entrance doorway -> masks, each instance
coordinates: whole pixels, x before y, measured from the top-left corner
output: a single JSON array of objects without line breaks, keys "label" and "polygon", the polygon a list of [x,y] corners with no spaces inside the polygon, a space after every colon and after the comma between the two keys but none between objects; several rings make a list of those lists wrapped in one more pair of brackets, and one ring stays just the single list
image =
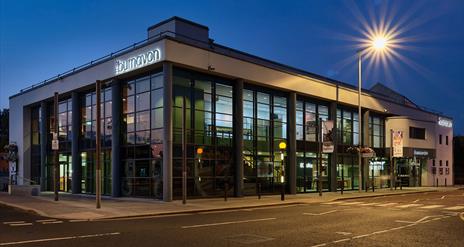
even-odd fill
[{"label": "entrance doorway", "polygon": [[72,177],[72,172],[71,155],[65,154],[59,154],[59,190],[62,191],[67,192],[71,191]]}]

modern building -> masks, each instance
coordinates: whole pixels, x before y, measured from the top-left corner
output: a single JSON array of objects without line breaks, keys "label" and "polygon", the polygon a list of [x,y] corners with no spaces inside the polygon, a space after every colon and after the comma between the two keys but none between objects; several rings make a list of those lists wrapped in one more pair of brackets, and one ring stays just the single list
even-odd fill
[{"label": "modern building", "polygon": [[[342,183],[346,191],[360,187],[357,153],[348,152],[360,144],[375,151],[375,157],[362,159],[362,186],[370,185],[373,179],[376,187],[388,186],[390,170],[390,130],[403,131],[403,157],[396,159],[396,175],[404,186],[427,186],[453,184],[452,119],[419,107],[404,96],[380,84],[362,92],[362,116],[357,116],[358,93],[356,88],[348,84],[242,52],[216,43],[209,36],[209,28],[175,16],[148,28],[148,38],[143,41],[34,85],[10,97],[10,140],[19,146],[18,183],[24,183],[28,178],[41,184],[42,190],[51,190],[53,186],[53,153],[51,149],[53,122],[58,121],[60,190],[75,193],[95,193],[96,100],[95,87],[97,79],[102,82],[101,101],[102,188],[104,194],[115,196],[137,196],[161,198],[166,201],[179,198],[182,192],[182,160],[185,152],[187,167],[187,190],[190,197],[205,197],[223,195],[226,186],[231,195],[239,196],[255,194],[258,187],[265,193],[278,193],[284,184],[288,194],[315,192],[320,180],[324,191],[336,191]],[[334,153],[321,154],[322,165],[318,166],[318,119],[333,119],[336,136]],[[59,93],[58,113],[54,114],[53,95]],[[287,144],[283,157],[278,144],[283,141]],[[183,133],[186,141],[186,152],[181,151]],[[203,153],[197,154],[197,148],[203,148]],[[286,183],[280,180],[284,174]],[[185,113],[185,126],[182,120]]]}]

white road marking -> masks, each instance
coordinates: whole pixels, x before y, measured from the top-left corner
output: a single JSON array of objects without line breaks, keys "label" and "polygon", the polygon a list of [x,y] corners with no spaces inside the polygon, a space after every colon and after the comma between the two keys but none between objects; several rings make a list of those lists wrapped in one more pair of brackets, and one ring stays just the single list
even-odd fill
[{"label": "white road marking", "polygon": [[344,202],[342,201],[335,201],[334,202],[320,203],[322,204],[327,205],[340,204]]},{"label": "white road marking", "polygon": [[371,235],[373,234],[363,234],[365,235],[360,235],[352,237],[352,239],[356,239],[366,237]]},{"label": "white road marking", "polygon": [[224,225],[235,224],[252,222],[267,221],[271,220],[275,220],[277,218],[264,218],[262,219],[245,220],[239,221],[234,221],[215,223],[203,224],[197,225],[183,226],[181,227],[182,229],[195,228],[213,226]]},{"label": "white road marking", "polygon": [[119,232],[114,232],[110,233],[95,234],[87,235],[71,236],[65,237],[61,237],[42,239],[28,240],[22,241],[10,242],[0,243],[0,246],[17,245],[31,243],[48,242],[52,241],[67,240],[74,239],[91,238],[96,237],[111,236],[118,235],[121,233]]},{"label": "white road marking", "polygon": [[361,204],[364,202],[349,202],[340,204],[341,205],[352,205]]},{"label": "white road marking", "polygon": [[49,222],[42,222],[42,224],[45,224],[43,225],[48,224],[56,224],[63,223],[63,221],[51,221]]},{"label": "white road marking", "polygon": [[446,210],[459,210],[464,209],[464,206],[456,206],[452,207],[444,208]]},{"label": "white road marking", "polygon": [[417,199],[414,201],[412,202],[414,203],[416,203],[421,200]]},{"label": "white road marking", "polygon": [[326,246],[326,243],[322,243],[324,244],[313,245],[312,247],[319,247]]},{"label": "white road marking", "polygon": [[444,199],[445,197],[445,195],[440,198],[440,199]]},{"label": "white road marking", "polygon": [[387,204],[382,204],[376,205],[374,206],[381,207],[385,207],[395,205],[399,203],[385,203]]},{"label": "white road marking", "polygon": [[336,210],[332,210],[330,211],[319,213],[303,213],[303,215],[305,215],[318,216],[327,214],[332,213],[338,211]]},{"label": "white road marking", "polygon": [[9,222],[3,222],[3,224],[14,224],[25,223],[25,221],[13,221]]},{"label": "white road marking", "polygon": [[446,205],[430,205],[421,207],[419,208],[423,209],[431,209],[443,207]]},{"label": "white road marking", "polygon": [[10,224],[10,226],[31,226],[34,224],[30,223],[18,223],[14,224]]},{"label": "white road marking", "polygon": [[372,206],[380,204],[381,203],[365,203],[361,204],[358,205],[362,206]]},{"label": "white road marking", "polygon": [[46,219],[44,220],[37,220],[35,221],[40,223],[41,222],[49,222],[56,221],[56,219]]},{"label": "white road marking", "polygon": [[[460,215],[460,217],[464,222],[464,213],[463,211]],[[464,195],[464,194],[463,193],[463,195]]]},{"label": "white road marking", "polygon": [[333,242],[333,243],[337,243],[341,242],[348,241],[351,239],[349,238],[344,238],[346,239],[342,239],[334,241]]},{"label": "white road marking", "polygon": [[405,208],[416,207],[424,205],[422,204],[404,204],[406,205],[395,206],[398,208]]},{"label": "white road marking", "polygon": [[[383,230],[381,230],[367,234],[360,235],[354,236],[350,238],[343,239],[325,243],[323,243],[316,245],[311,246],[313,247],[317,247],[324,246],[331,243],[336,243],[351,240],[367,237],[372,236],[370,235],[385,233],[393,231],[402,229],[404,228],[416,226],[418,224],[428,223],[429,222],[433,220],[438,220],[450,217],[452,216],[434,215],[430,215],[432,216],[426,216],[414,222],[410,221],[403,221],[397,220],[397,222],[408,223],[408,225],[401,226]],[[463,211],[460,215],[461,219],[464,220],[464,213]],[[429,220],[425,220],[432,217],[436,217],[434,218]]]},{"label": "white road marking", "polygon": [[90,220],[84,219],[77,219],[75,220],[69,220],[69,222],[85,222]]},{"label": "white road marking", "polygon": [[350,235],[353,233],[347,232],[334,232],[341,235]]}]

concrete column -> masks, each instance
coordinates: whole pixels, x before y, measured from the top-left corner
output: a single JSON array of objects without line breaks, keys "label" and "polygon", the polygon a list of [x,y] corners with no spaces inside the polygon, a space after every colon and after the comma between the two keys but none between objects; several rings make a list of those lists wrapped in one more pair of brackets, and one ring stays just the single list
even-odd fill
[{"label": "concrete column", "polygon": [[[337,191],[337,162],[338,164],[337,155],[337,149],[338,143],[337,132],[337,128],[338,128],[336,119],[337,109],[337,102],[332,102],[331,101],[329,113],[330,111],[330,119],[333,120],[334,126],[333,124],[333,129],[332,134],[333,132],[334,151],[330,156],[330,165],[329,169],[330,183],[330,191],[335,192]],[[346,173],[345,171],[345,175],[346,177]]]},{"label": "concrete column", "polygon": [[235,171],[234,196],[239,197],[243,195],[243,186],[244,188],[243,179],[244,174],[243,159],[243,91],[244,83],[242,79],[236,81],[234,89],[234,111],[233,123],[234,129],[234,151]]},{"label": "concrete column", "polygon": [[[369,147],[369,141],[370,137],[369,130],[369,111],[367,110],[362,112],[362,146],[367,147]],[[366,185],[366,181],[368,181],[369,175],[369,163],[367,158],[362,158],[363,172],[363,187],[364,189]]]},{"label": "concrete column", "polygon": [[82,168],[80,152],[79,151],[79,144],[80,122],[80,103],[79,94],[76,92],[72,92],[72,121],[71,125],[72,133],[71,145],[72,159],[72,184],[71,188],[73,194],[81,193]]},{"label": "concrete column", "polygon": [[112,168],[111,166],[112,176],[112,197],[121,197],[121,186],[120,173],[121,169],[120,150],[121,137],[120,130],[121,132],[122,112],[122,101],[121,86],[121,82],[117,81],[113,81],[111,84],[112,96],[112,143],[111,160]]},{"label": "concrete column", "polygon": [[292,91],[289,95],[289,102],[287,111],[288,113],[288,136],[287,140],[288,144],[287,152],[288,166],[288,180],[289,190],[290,194],[296,194],[296,154],[296,97],[296,93]]},{"label": "concrete column", "polygon": [[164,139],[163,146],[163,200],[167,202],[172,201],[173,195],[173,183],[172,179],[173,167],[173,128],[172,121],[173,99],[173,74],[172,64],[166,61],[163,65],[163,72],[164,76],[163,87],[164,92],[163,97],[163,139]]},{"label": "concrete column", "polygon": [[40,134],[40,152],[41,156],[40,175],[40,183],[41,191],[45,191],[46,189],[46,178],[47,172],[46,174],[47,156],[47,140],[48,136],[47,125],[48,121],[47,116],[48,109],[47,108],[47,103],[44,101],[42,101],[40,107],[41,107],[40,116],[40,124],[39,128]]}]

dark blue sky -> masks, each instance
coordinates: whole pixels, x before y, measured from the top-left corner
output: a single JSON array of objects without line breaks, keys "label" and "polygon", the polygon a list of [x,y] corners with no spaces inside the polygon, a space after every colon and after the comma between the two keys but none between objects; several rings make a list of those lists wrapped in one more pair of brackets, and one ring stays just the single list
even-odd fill
[{"label": "dark blue sky", "polygon": [[366,26],[376,26],[383,20],[398,28],[401,47],[394,50],[398,53],[385,62],[372,63],[373,59],[367,59],[364,63],[363,79],[365,89],[380,81],[417,103],[453,117],[455,134],[464,134],[464,82],[462,75],[464,68],[464,1],[379,1],[182,1],[119,1],[115,0],[83,1],[26,1],[0,0],[0,108],[8,107],[8,97],[23,88],[117,50],[139,40],[146,38],[146,27],[175,15],[186,18],[210,27],[210,35],[217,43],[352,84],[357,83],[357,70],[355,56],[357,42],[356,37],[361,38]]}]

